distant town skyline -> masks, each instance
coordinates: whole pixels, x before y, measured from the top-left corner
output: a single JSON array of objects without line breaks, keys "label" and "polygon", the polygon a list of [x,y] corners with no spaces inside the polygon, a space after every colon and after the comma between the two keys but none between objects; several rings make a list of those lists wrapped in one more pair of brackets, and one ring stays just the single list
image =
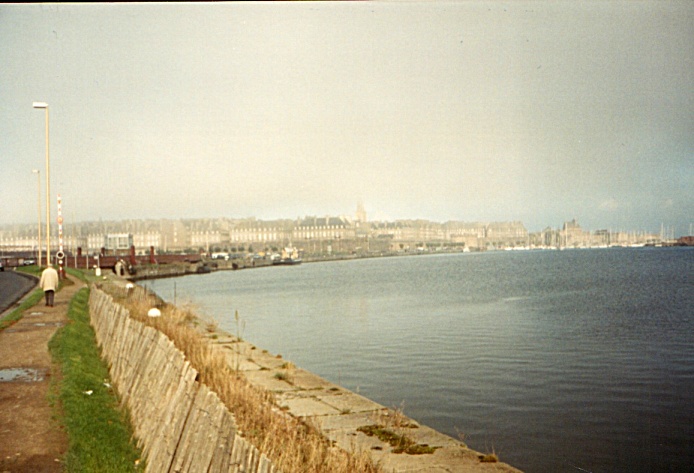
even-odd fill
[{"label": "distant town skyline", "polygon": [[[183,217],[179,216],[125,217],[120,218],[110,217],[102,217],[78,220],[73,220],[75,213],[63,210],[62,216],[65,225],[82,224],[102,222],[111,222],[118,223],[130,221],[187,220],[203,221],[208,220],[245,220],[254,219],[262,221],[297,220],[312,217],[347,217],[351,219],[356,219],[356,211],[335,213],[322,212],[309,214],[304,212],[293,215],[279,216],[271,218],[262,218],[255,215],[217,215],[199,216],[191,215]],[[607,230],[619,232],[642,232],[657,233],[664,230],[669,234],[676,234],[680,236],[691,235],[694,226],[694,222],[667,222],[663,220],[654,228],[640,228],[609,225],[602,227],[585,227],[590,230]],[[443,224],[447,222],[486,223],[505,221],[520,222],[527,226],[523,220],[516,218],[512,218],[505,220],[498,220],[483,218],[473,220],[467,219],[447,219],[439,220],[416,216],[409,216],[392,219],[369,217],[368,222],[382,222],[415,221],[420,220]],[[556,222],[538,223],[537,227],[528,227],[528,232],[538,232],[548,228],[555,229],[560,228],[568,222],[575,221],[582,222],[581,218],[577,216],[571,216]],[[14,225],[27,226],[36,226],[36,216],[33,220],[5,222],[0,223],[0,228]],[[57,233],[57,213],[55,210],[51,223],[53,233]],[[384,215],[380,212],[374,211],[375,216]],[[41,222],[45,228],[45,217]],[[366,215],[374,215],[365,210]]]},{"label": "distant town skyline", "polygon": [[[521,221],[493,222],[436,222],[420,219],[389,221],[367,221],[363,208],[359,207],[356,217],[338,216],[308,216],[296,219],[262,220],[254,218],[238,219],[163,219],[77,222],[65,226],[60,242],[72,254],[84,252],[92,254],[106,251],[165,252],[210,253],[224,251],[234,253],[238,251],[276,251],[280,248],[296,247],[301,251],[313,254],[388,254],[406,252],[455,250],[462,251],[510,250],[659,246],[679,244],[691,244],[692,237],[675,238],[670,228],[662,227],[660,234],[642,231],[596,230],[583,228],[576,220],[567,221],[559,228],[547,227],[541,231],[529,232]],[[0,252],[38,252],[36,224],[0,226]]]},{"label": "distant town skyline", "polygon": [[37,101],[49,105],[52,225],[56,224],[56,195],[61,194],[65,222],[159,218],[257,218],[267,220],[313,215],[353,215],[355,202],[363,201],[370,220],[426,219],[432,221],[521,221],[532,232],[576,218],[585,228],[660,231],[662,225],[684,236],[694,221],[694,43],[691,39],[694,4],[688,1],[524,2],[394,2],[372,2],[4,4],[0,6],[0,170],[1,224],[37,222],[37,202],[42,202],[45,222],[45,110],[31,107]]},{"label": "distant town skyline", "polygon": [[[665,239],[683,236],[692,236],[694,231],[694,222],[687,224],[673,225],[662,222],[658,228],[630,228],[611,226],[595,228],[586,226],[578,216],[563,219],[558,222],[549,222],[536,228],[528,227],[526,223],[520,219],[498,220],[487,219],[467,220],[457,219],[435,220],[416,216],[399,218],[390,220],[375,217],[368,211],[363,202],[359,201],[351,211],[332,214],[328,213],[288,215],[275,218],[262,218],[255,215],[243,215],[236,216],[228,215],[206,216],[168,217],[104,218],[81,220],[72,220],[66,213],[62,213],[64,227],[105,224],[120,227],[129,223],[141,224],[149,222],[170,221],[188,221],[200,224],[207,222],[232,222],[255,221],[261,222],[298,221],[313,218],[345,218],[355,222],[363,222],[371,224],[406,222],[428,222],[442,225],[448,223],[481,224],[517,222],[524,226],[529,233],[536,233],[548,230],[559,230],[568,224],[578,224],[586,231],[590,232],[601,231],[624,233],[661,234]],[[36,219],[32,222],[20,222],[0,223],[0,237],[3,231],[13,227],[30,228],[36,228]],[[58,230],[57,222],[52,222],[52,234],[57,235]],[[45,221],[42,220],[42,226],[45,232]]]},{"label": "distant town skyline", "polygon": [[[451,220],[439,221],[422,218],[406,218],[391,220],[373,220],[362,206],[358,206],[355,212],[351,213],[289,216],[272,219],[264,219],[253,216],[234,217],[228,216],[171,218],[169,217],[151,218],[103,219],[77,221],[63,220],[63,226],[66,234],[73,232],[75,227],[79,228],[103,226],[105,233],[114,232],[123,232],[132,227],[141,231],[144,226],[165,222],[185,222],[200,231],[218,229],[219,225],[225,226],[255,222],[262,224],[271,224],[279,222],[297,222],[314,219],[345,219],[353,223],[363,222],[369,225],[394,224],[408,222],[429,223],[435,225],[458,224],[480,225],[499,224],[519,224],[524,227],[527,233],[540,233],[544,231],[560,231],[567,226],[579,226],[585,232],[610,232],[619,233],[660,235],[665,239],[675,239],[682,236],[691,236],[694,231],[694,223],[689,224],[687,230],[680,234],[676,232],[676,227],[662,223],[659,229],[653,230],[642,228],[617,228],[613,227],[595,228],[587,227],[576,217],[564,220],[554,225],[545,225],[537,229],[528,228],[524,221],[514,219],[505,221],[487,220],[466,221],[462,220]],[[8,224],[0,224],[0,237],[20,234],[24,235],[36,231],[36,222],[15,222]],[[57,235],[58,229],[55,225],[52,230],[53,236]]]}]

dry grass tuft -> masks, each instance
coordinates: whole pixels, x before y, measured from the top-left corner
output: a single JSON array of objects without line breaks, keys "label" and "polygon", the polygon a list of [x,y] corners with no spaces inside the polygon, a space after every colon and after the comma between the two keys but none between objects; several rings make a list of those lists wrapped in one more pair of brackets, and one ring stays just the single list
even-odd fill
[{"label": "dry grass tuft", "polygon": [[[119,303],[126,307],[132,317],[164,333],[185,355],[191,364],[200,373],[199,380],[215,392],[235,417],[239,430],[244,437],[270,458],[276,467],[285,472],[312,473],[381,473],[381,468],[373,462],[368,452],[347,452],[334,446],[315,428],[289,415],[278,406],[272,394],[249,383],[242,373],[227,363],[222,352],[214,351],[205,336],[205,330],[209,330],[209,323],[202,329],[197,328],[199,319],[190,308],[178,308],[165,303],[138,288],[131,294],[124,293],[121,288],[103,287]],[[154,305],[160,309],[162,316],[154,318],[146,316],[148,311]],[[295,367],[290,363],[285,363],[283,373],[289,378]]]},{"label": "dry grass tuft", "polygon": [[490,454],[481,455],[479,456],[480,462],[485,463],[497,463],[498,461],[498,456],[494,453],[488,453]]}]

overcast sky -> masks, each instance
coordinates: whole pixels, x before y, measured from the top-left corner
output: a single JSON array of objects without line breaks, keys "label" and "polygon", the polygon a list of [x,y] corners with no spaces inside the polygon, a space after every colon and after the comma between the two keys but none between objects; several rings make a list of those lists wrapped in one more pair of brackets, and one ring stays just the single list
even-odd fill
[{"label": "overcast sky", "polygon": [[371,219],[423,218],[441,222],[521,220],[533,231],[574,218],[585,228],[660,231],[661,223],[685,235],[694,219],[694,2],[559,2],[412,2],[141,4],[2,4],[0,12],[0,223],[33,223],[37,217],[37,178],[32,168],[45,177],[45,111],[31,108],[34,101],[48,102],[50,113],[51,192],[62,195],[65,220],[215,217],[295,218],[306,215],[353,215],[360,200]]}]

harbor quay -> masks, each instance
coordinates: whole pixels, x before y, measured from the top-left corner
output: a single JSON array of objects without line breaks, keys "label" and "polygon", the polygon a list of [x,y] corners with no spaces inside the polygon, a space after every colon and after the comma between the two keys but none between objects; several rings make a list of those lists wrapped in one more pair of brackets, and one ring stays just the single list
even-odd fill
[{"label": "harbor quay", "polygon": [[[332,445],[348,452],[367,452],[381,471],[397,473],[414,472],[450,473],[457,472],[517,472],[521,470],[501,462],[493,452],[478,452],[471,449],[462,441],[443,434],[406,416],[402,411],[394,407],[384,406],[310,372],[235,335],[224,331],[211,324],[200,324],[199,333],[212,351],[224,358],[228,367],[240,374],[253,386],[270,394],[277,415],[290,416],[314,428]],[[115,273],[109,272],[104,274],[100,287],[110,286],[130,298],[135,292],[144,293],[154,307],[163,307],[167,304],[147,289]],[[109,333],[112,338],[122,338],[110,329],[98,328],[99,324],[121,324],[113,322],[114,309],[105,309],[111,302],[96,303],[95,314],[91,314],[97,333]],[[117,347],[110,349],[114,360],[124,360],[127,366],[136,365],[129,350],[122,350]],[[250,463],[248,468],[234,471],[281,471],[270,467],[261,469],[262,462]],[[138,430],[137,408],[131,408],[136,434]],[[132,401],[138,395],[131,393],[118,393]],[[160,432],[157,438],[170,438],[173,434]],[[137,346],[137,342],[120,343],[122,347]],[[150,451],[160,452],[167,449],[151,447]],[[169,392],[181,390],[173,387],[163,387]],[[171,355],[164,355],[161,359],[170,360]],[[151,406],[151,398],[142,402]],[[262,450],[256,455],[264,459]],[[157,415],[148,414],[150,421]],[[187,418],[195,416],[178,413]],[[177,446],[186,441],[175,441]],[[151,371],[155,367],[144,367]],[[138,379],[147,377],[139,374]],[[207,471],[228,471],[211,469]],[[156,382],[163,383],[160,377]]]},{"label": "harbor quay", "polygon": [[[249,342],[239,341],[231,334],[214,333],[209,336],[211,343],[228,354],[230,364],[234,363],[235,357],[240,356],[241,360],[238,367],[250,382],[273,393],[282,410],[317,427],[327,439],[347,451],[370,451],[373,459],[388,472],[430,472],[434,473],[489,471],[516,472],[520,470],[499,462],[483,462],[487,455],[470,449],[462,442],[440,433],[407,417],[396,409],[383,406],[360,395],[328,381],[313,373],[294,366],[290,362],[259,349]],[[393,433],[409,438],[415,446],[414,453],[400,453],[382,437],[371,434],[369,428],[378,425],[388,431],[388,423]]]}]

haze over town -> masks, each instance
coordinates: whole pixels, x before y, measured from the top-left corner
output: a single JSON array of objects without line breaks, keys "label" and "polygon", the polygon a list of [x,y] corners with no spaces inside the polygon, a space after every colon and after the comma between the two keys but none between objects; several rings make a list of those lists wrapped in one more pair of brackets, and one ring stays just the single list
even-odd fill
[{"label": "haze over town", "polygon": [[522,221],[531,232],[576,218],[584,228],[659,231],[664,224],[677,236],[688,233],[694,218],[692,199],[694,143],[694,5],[690,2],[301,2],[275,3],[32,4],[0,5],[0,197],[3,203],[0,224],[37,222],[37,168],[41,192],[45,194],[45,110],[31,108],[35,100],[49,104],[52,218],[55,222],[55,194],[61,194],[66,221],[218,217],[272,219],[352,214],[357,201],[363,202],[370,220],[427,219],[434,221]]}]

